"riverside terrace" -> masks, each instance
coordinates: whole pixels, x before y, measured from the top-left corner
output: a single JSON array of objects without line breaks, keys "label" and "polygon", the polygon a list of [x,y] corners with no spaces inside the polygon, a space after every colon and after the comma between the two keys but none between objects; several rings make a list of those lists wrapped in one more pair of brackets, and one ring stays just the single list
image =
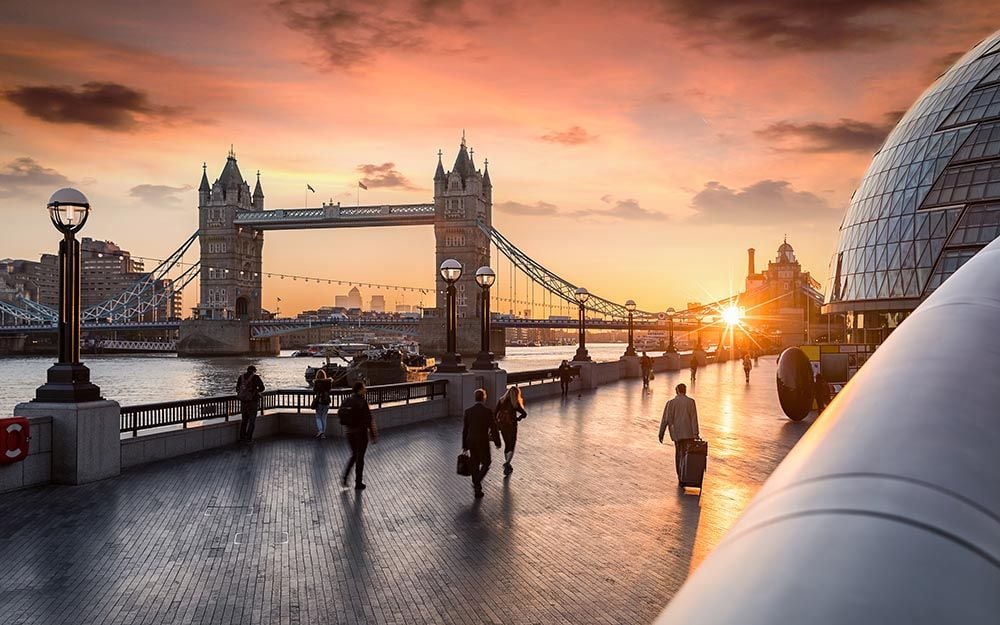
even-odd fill
[{"label": "riverside terrace", "polygon": [[231,446],[129,469],[119,477],[76,487],[46,486],[4,494],[0,531],[5,573],[0,579],[0,613],[5,624],[118,623],[649,623],[736,519],[753,494],[813,421],[792,422],[782,416],[774,395],[774,358],[762,358],[748,386],[737,361],[703,367],[690,393],[699,403],[703,435],[712,444],[704,491],[678,492],[673,473],[673,449],[656,441],[661,410],[677,381],[688,381],[687,371],[658,374],[647,394],[637,379],[623,380],[569,398],[531,399],[528,418],[522,423],[514,474],[506,481],[496,465],[485,480],[486,498],[475,502],[469,480],[453,474],[462,423],[452,417],[384,431],[381,441],[369,450],[364,493],[340,488],[339,474],[348,454],[343,441],[280,436],[260,440],[253,450]]}]

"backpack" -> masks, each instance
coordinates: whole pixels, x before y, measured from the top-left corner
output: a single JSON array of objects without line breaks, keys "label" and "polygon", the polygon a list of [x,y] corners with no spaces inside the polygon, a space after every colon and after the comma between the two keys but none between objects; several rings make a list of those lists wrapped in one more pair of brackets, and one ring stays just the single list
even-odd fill
[{"label": "backpack", "polygon": [[257,400],[253,374],[252,376],[245,374],[240,376],[237,389],[237,398],[243,402],[253,402]]},{"label": "backpack", "polygon": [[353,402],[349,398],[338,408],[338,418],[341,425],[345,427],[355,427],[357,422],[357,418],[354,413]]}]

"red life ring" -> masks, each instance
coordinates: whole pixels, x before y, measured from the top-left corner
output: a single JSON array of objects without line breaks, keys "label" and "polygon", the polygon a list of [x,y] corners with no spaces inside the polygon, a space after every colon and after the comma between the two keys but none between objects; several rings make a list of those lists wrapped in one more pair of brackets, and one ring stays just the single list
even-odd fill
[{"label": "red life ring", "polygon": [[27,419],[23,417],[0,418],[0,464],[8,464],[24,460],[28,456],[30,435],[30,427]]}]

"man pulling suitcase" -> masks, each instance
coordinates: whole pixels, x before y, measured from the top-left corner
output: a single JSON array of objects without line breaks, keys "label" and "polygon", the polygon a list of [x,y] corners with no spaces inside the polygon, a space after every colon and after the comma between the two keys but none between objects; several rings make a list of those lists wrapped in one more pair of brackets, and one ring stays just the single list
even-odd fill
[{"label": "man pulling suitcase", "polygon": [[701,487],[707,459],[707,443],[699,438],[699,429],[696,404],[694,400],[686,395],[687,386],[682,383],[676,386],[676,396],[665,405],[659,431],[659,440],[662,445],[665,431],[669,430],[669,435],[675,446],[675,467],[677,472],[679,487],[692,486]]}]

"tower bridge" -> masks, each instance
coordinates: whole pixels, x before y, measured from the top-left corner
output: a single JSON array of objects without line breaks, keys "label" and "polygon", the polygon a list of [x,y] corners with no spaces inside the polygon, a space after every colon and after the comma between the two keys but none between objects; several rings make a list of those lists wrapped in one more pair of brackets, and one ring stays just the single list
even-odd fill
[{"label": "tower bridge", "polygon": [[[226,355],[277,352],[279,335],[310,327],[299,320],[275,320],[262,306],[262,255],[265,231],[368,227],[433,226],[435,237],[434,266],[428,268],[435,277],[435,301],[420,320],[350,322],[367,327],[387,327],[415,335],[427,353],[443,353],[445,345],[446,284],[437,269],[446,258],[457,259],[465,269],[457,283],[458,353],[477,353],[480,345],[479,288],[475,281],[476,268],[491,265],[498,269],[502,258],[510,264],[511,312],[515,318],[494,321],[493,352],[503,354],[505,327],[575,328],[576,321],[539,319],[534,297],[536,287],[540,288],[540,307],[552,311],[554,303],[573,314],[578,305],[573,295],[579,284],[566,280],[525,253],[492,225],[492,185],[487,160],[482,169],[477,168],[463,135],[452,168],[446,171],[440,150],[433,180],[433,202],[349,207],[330,203],[317,208],[265,208],[265,196],[259,170],[253,190],[241,172],[235,154],[231,149],[219,177],[210,184],[205,163],[198,191],[198,230],[145,278],[124,292],[84,312],[84,330],[97,334],[119,330],[161,330],[175,333],[177,352],[187,355]],[[181,289],[197,277],[200,285],[193,319],[149,321],[142,315],[169,293],[153,287],[172,271],[181,274],[173,279],[174,289]],[[20,302],[0,302],[0,334],[50,331],[57,316],[55,312],[28,300]],[[624,328],[628,312],[623,305],[594,294],[586,304],[588,315],[600,318],[587,323],[593,329]],[[634,311],[638,329],[666,329],[650,312]],[[183,263],[181,259],[197,239],[200,251],[197,263]],[[687,315],[693,319],[703,311],[684,311],[675,320],[682,332]],[[518,298],[518,276],[524,276],[523,300]]]}]

